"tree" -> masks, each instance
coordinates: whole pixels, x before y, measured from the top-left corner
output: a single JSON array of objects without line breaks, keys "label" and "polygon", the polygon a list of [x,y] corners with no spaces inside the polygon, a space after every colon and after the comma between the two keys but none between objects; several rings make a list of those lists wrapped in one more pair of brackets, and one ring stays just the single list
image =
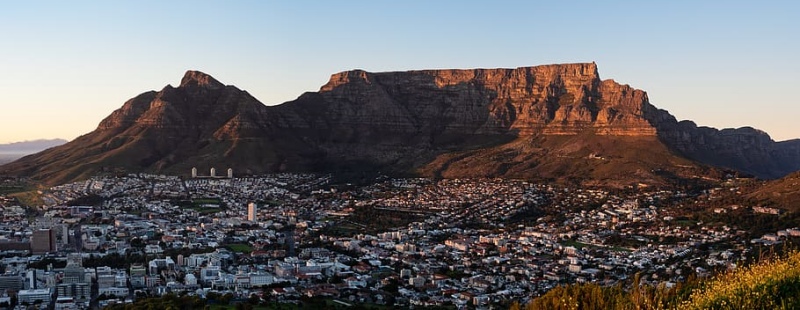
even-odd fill
[{"label": "tree", "polygon": [[251,294],[248,299],[248,303],[252,305],[257,305],[259,304],[261,300],[259,296],[255,294]]},{"label": "tree", "polygon": [[132,247],[140,249],[145,247],[146,244],[145,243],[142,239],[137,237],[138,238],[133,238],[130,243]]},{"label": "tree", "polygon": [[221,297],[220,300],[221,303],[226,305],[230,303],[230,302],[233,298],[234,297],[232,293],[227,293]]}]

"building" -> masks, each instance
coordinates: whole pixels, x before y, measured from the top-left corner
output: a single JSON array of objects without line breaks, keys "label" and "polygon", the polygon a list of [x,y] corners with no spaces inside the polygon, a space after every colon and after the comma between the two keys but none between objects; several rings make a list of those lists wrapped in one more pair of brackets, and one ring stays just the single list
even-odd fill
[{"label": "building", "polygon": [[81,266],[76,265],[72,264],[68,264],[64,269],[64,274],[62,279],[62,283],[68,284],[79,283],[89,283],[86,279],[86,274],[85,269]]},{"label": "building", "polygon": [[131,285],[135,288],[141,288],[146,286],[145,276],[146,278],[147,268],[142,264],[133,264],[130,268],[130,279]]},{"label": "building", "polygon": [[191,177],[193,178],[197,178],[197,168],[195,167],[194,166],[191,170]]},{"label": "building", "polygon": [[38,254],[53,253],[57,251],[56,244],[56,240],[55,231],[52,229],[41,229],[34,231],[31,240],[31,252],[34,254]]},{"label": "building", "polygon": [[112,268],[105,266],[95,268],[96,278],[97,284],[99,288],[105,288],[112,287],[116,285],[116,273]]},{"label": "building", "polygon": [[27,272],[26,280],[28,289],[37,289],[37,282],[36,269],[29,269]]},{"label": "building", "polygon": [[233,177],[233,170],[232,168],[228,168],[227,171],[227,177],[232,179]]},{"label": "building", "polygon": [[51,293],[50,289],[32,289],[28,290],[23,290],[19,291],[17,295],[19,304],[25,304],[23,303],[32,304],[39,302],[46,304],[51,301]]},{"label": "building", "polygon": [[216,170],[215,168],[211,168],[210,171],[210,177],[216,177]]},{"label": "building", "polygon": [[82,264],[83,258],[82,254],[78,253],[69,253],[67,257],[67,265],[83,266]]},{"label": "building", "polygon": [[187,273],[185,276],[185,284],[188,286],[196,286],[198,283],[197,279],[195,275],[191,273]]},{"label": "building", "polygon": [[247,218],[248,221],[255,222],[257,221],[257,206],[254,202],[250,202],[248,205]]},{"label": "building", "polygon": [[14,290],[14,291],[22,289],[24,284],[23,278],[20,274],[14,275],[10,274],[0,275],[0,290]]},{"label": "building", "polygon": [[115,287],[127,287],[128,277],[125,271],[117,271],[115,278]]},{"label": "building", "polygon": [[73,283],[69,284],[59,284],[57,287],[58,296],[63,297],[72,297],[76,300],[84,301],[89,299],[91,296],[91,287],[90,283]]},{"label": "building", "polygon": [[208,266],[201,269],[201,281],[205,283],[209,283],[218,279],[219,278],[219,274],[221,270],[219,266]]},{"label": "building", "polygon": [[129,292],[129,291],[127,287],[107,287],[103,288],[99,288],[98,290],[98,294],[101,295],[111,296],[118,297],[124,297],[128,296]]},{"label": "building", "polygon": [[270,285],[274,282],[274,278],[272,274],[264,272],[259,272],[255,273],[250,273],[250,282],[251,286],[257,287]]},{"label": "building", "polygon": [[175,263],[171,257],[167,257],[163,259],[154,259],[148,262],[148,271],[150,275],[159,275],[161,270],[174,271],[175,269]]}]

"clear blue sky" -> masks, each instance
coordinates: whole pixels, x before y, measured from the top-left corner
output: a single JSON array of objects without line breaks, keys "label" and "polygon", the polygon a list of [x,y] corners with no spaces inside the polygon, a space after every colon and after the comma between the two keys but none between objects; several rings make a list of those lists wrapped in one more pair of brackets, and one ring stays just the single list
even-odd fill
[{"label": "clear blue sky", "polygon": [[317,91],[332,73],[358,68],[374,72],[434,68],[518,67],[544,64],[596,61],[602,78],[611,78],[648,92],[651,102],[681,118],[717,128],[751,126],[767,131],[776,141],[800,137],[800,105],[795,90],[800,88],[800,6],[793,1],[321,1],[17,1],[4,3],[0,16],[0,143],[41,138],[72,138],[93,130],[104,117],[141,92],[178,84],[186,69],[200,70],[246,90],[269,106],[294,99],[305,91]]}]

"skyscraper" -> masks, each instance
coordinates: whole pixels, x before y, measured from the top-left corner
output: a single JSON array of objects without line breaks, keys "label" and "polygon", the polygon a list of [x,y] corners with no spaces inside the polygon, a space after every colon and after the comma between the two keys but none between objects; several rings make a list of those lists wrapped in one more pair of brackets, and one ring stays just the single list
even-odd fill
[{"label": "skyscraper", "polygon": [[194,166],[191,170],[191,177],[193,178],[197,178],[197,168],[195,167]]},{"label": "skyscraper", "polygon": [[56,252],[56,240],[55,231],[52,229],[40,229],[35,231],[34,230],[31,240],[31,252],[34,254],[44,254],[50,252]]},{"label": "skyscraper", "polygon": [[216,177],[216,169],[214,168],[210,168],[210,177]]},{"label": "skyscraper", "polygon": [[227,171],[227,177],[229,178],[233,178],[233,170],[232,168],[228,168]]},{"label": "skyscraper", "polygon": [[248,205],[247,214],[247,220],[253,222],[255,222],[257,219],[257,206],[254,202],[250,202]]}]

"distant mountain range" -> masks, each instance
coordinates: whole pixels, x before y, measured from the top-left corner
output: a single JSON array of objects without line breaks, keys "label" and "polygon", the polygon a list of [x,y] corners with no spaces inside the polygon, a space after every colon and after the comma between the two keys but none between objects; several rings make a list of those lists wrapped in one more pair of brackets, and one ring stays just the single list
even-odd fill
[{"label": "distant mountain range", "polygon": [[66,143],[69,141],[62,139],[41,139],[37,140],[0,144],[0,164],[11,162],[25,155],[36,153],[52,147],[58,146]]},{"label": "distant mountain range", "polygon": [[800,169],[800,140],[775,142],[765,133],[748,127],[722,130],[697,126],[689,121],[678,122],[672,115],[651,105],[646,92],[609,80],[601,80],[594,62],[502,69],[434,70],[374,73],[356,70],[337,73],[317,92],[304,93],[294,101],[267,107],[243,90],[226,85],[199,71],[188,71],[177,88],[169,85],[158,91],[149,91],[134,97],[100,123],[97,129],[68,143],[0,167],[1,174],[23,175],[52,184],[85,178],[98,173],[157,172],[188,175],[191,168],[233,168],[237,175],[292,171],[299,172],[377,173],[439,177],[506,177],[619,187],[631,185],[671,185],[738,172],[765,178],[776,178]]},{"label": "distant mountain range", "polygon": [[39,139],[37,140],[9,143],[4,144],[0,144],[0,153],[26,154],[30,154],[42,151],[46,149],[64,144],[69,141],[62,139]]}]

